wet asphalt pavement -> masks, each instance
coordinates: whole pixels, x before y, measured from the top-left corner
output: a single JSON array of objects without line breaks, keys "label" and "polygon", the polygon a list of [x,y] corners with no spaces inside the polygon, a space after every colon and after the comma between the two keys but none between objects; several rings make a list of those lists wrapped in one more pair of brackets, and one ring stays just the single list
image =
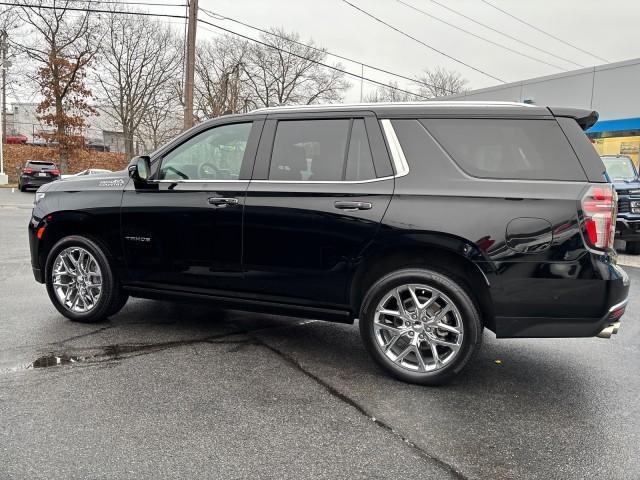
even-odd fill
[{"label": "wet asphalt pavement", "polygon": [[34,282],[30,269],[26,228],[33,196],[0,188],[0,478],[476,478],[480,479],[537,478],[640,479],[640,302],[634,294],[640,286],[640,269],[626,268],[632,279],[631,301],[618,335],[611,339],[498,340],[486,331],[481,355],[452,384],[437,388],[418,387],[392,380],[371,362],[360,343],[357,327],[283,317],[217,310],[209,306],[132,299],[122,311],[103,324],[85,325],[68,322],[51,305],[43,286]]}]

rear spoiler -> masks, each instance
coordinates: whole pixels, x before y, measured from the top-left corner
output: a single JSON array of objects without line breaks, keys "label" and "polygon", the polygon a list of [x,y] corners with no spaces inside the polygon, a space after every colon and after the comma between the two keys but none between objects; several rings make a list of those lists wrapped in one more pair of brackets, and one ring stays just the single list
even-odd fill
[{"label": "rear spoiler", "polygon": [[583,130],[587,130],[597,122],[599,115],[597,111],[577,108],[565,107],[548,107],[549,111],[556,117],[562,117],[573,118]]}]

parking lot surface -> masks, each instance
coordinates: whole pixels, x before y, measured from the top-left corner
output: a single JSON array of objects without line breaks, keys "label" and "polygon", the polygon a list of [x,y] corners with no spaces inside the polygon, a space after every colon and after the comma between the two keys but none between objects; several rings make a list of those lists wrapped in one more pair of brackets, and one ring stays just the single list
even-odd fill
[{"label": "parking lot surface", "polygon": [[[44,288],[32,279],[26,230],[33,194],[0,189],[0,422],[2,429],[0,476],[4,478],[465,478],[476,479],[539,478],[640,479],[640,347],[640,303],[634,293],[640,286],[640,269],[626,267],[632,279],[631,300],[619,334],[610,340],[594,339],[497,340],[487,331],[480,355],[451,385],[435,388],[413,386],[391,379],[373,364],[362,347],[356,326],[222,310],[211,306],[132,299],[120,313],[102,324],[85,325],[68,322],[51,305]],[[621,257],[621,263],[633,263],[635,258]]]}]

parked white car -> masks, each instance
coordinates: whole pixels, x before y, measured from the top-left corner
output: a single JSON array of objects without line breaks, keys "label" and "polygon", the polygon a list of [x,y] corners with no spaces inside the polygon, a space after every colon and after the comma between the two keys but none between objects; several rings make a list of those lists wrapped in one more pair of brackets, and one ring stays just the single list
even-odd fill
[{"label": "parked white car", "polygon": [[112,173],[112,171],[111,170],[103,169],[87,169],[74,174],[66,174],[61,176],[62,179],[66,178],[83,176],[88,175],[96,175],[101,174]]}]

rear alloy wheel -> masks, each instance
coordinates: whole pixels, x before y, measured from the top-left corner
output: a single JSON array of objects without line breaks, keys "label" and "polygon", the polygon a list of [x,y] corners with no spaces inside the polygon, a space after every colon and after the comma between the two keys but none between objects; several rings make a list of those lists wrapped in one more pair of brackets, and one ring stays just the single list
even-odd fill
[{"label": "rear alloy wheel", "polygon": [[52,249],[48,257],[46,267],[46,285],[49,296],[57,310],[71,320],[90,323],[102,320],[108,316],[121,301],[116,289],[112,271],[106,256],[100,246],[90,239],[80,236],[70,236],[59,241]]},{"label": "rear alloy wheel", "polygon": [[396,377],[409,382],[423,384],[439,384],[447,380],[463,368],[480,345],[482,328],[477,308],[467,293],[450,278],[440,273],[427,270],[403,270],[389,275],[372,287],[366,301],[361,318],[360,330],[365,344],[375,360]]}]

